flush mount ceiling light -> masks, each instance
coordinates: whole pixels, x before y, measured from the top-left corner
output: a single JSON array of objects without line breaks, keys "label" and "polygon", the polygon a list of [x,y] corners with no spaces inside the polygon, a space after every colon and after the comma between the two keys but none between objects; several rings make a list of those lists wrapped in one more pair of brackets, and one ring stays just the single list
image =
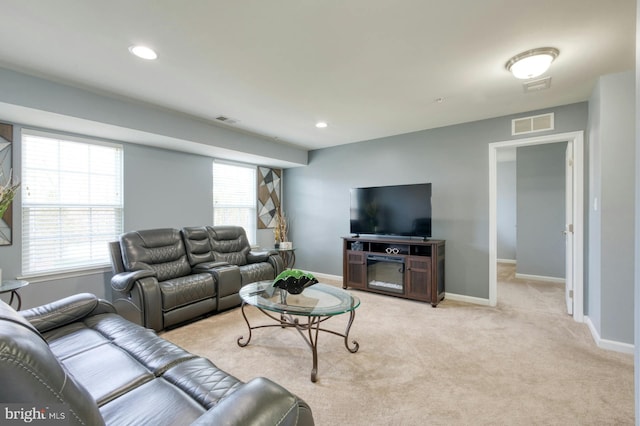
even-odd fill
[{"label": "flush mount ceiling light", "polygon": [[329,125],[325,122],[317,122],[315,126],[318,128],[325,128]]},{"label": "flush mount ceiling light", "polygon": [[510,59],[505,65],[506,69],[513,73],[514,76],[519,79],[529,79],[534,78],[546,72],[550,65],[559,53],[558,49],[548,47],[529,50],[519,54]]},{"label": "flush mount ceiling light", "polygon": [[138,45],[134,45],[129,47],[129,51],[134,55],[140,58],[148,60],[155,60],[157,57],[157,53],[152,49],[145,46]]}]

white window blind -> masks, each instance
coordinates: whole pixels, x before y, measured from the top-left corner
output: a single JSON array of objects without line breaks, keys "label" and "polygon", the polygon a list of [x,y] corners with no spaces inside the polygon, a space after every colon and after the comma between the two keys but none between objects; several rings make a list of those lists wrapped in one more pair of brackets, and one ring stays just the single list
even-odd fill
[{"label": "white window blind", "polygon": [[214,225],[236,225],[244,228],[250,243],[256,243],[257,182],[256,166],[226,163],[214,161],[213,166],[213,205],[214,216],[213,221]]},{"label": "white window blind", "polygon": [[22,267],[24,275],[79,269],[104,265],[109,263],[108,241],[115,241],[122,232],[123,212],[122,179],[122,146],[31,131],[22,131],[22,236],[23,240]]}]

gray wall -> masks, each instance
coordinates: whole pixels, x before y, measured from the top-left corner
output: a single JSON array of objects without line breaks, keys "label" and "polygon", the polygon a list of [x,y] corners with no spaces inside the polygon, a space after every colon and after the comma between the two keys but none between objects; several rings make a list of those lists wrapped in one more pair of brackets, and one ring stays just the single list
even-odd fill
[{"label": "gray wall", "polygon": [[635,121],[634,72],[627,72],[600,77],[591,97],[589,110],[591,151],[591,219],[589,223],[590,241],[589,271],[590,279],[589,318],[602,338],[629,343],[633,342],[633,325],[634,306],[632,297],[634,285],[635,173]]},{"label": "gray wall", "polygon": [[167,227],[199,226],[211,224],[213,215],[212,190],[212,158],[135,145],[127,144],[124,151],[124,179],[125,187],[124,194],[125,214],[124,227],[126,231],[131,230]]},{"label": "gray wall", "polygon": [[496,197],[497,252],[497,259],[500,261],[516,261],[517,225],[517,203],[516,176],[516,160],[502,161],[498,160],[496,175],[497,192]]},{"label": "gray wall", "polygon": [[565,239],[562,233],[565,223],[565,169],[566,143],[547,144],[521,147],[517,148],[517,264],[516,273],[553,278],[565,278]]},{"label": "gray wall", "polygon": [[588,297],[586,301],[588,316],[596,330],[601,331],[601,270],[600,265],[602,240],[601,235],[601,219],[600,208],[595,204],[601,202],[601,187],[600,183],[601,177],[600,162],[601,116],[602,101],[600,87],[598,83],[591,96],[589,102],[589,168],[589,194],[587,206],[588,218],[588,230],[589,248],[587,258],[587,265],[589,278],[587,291]]},{"label": "gray wall", "polygon": [[446,239],[446,292],[487,299],[489,295],[489,257],[488,226],[489,216],[488,143],[516,139],[510,135],[512,118],[555,111],[555,133],[587,129],[587,103],[580,103],[551,109],[468,123],[314,151],[310,152],[308,167],[285,170],[285,209],[293,221],[291,236],[297,250],[297,267],[327,274],[342,275],[342,237],[349,234],[349,189],[353,187],[424,182],[433,182],[433,239]]}]

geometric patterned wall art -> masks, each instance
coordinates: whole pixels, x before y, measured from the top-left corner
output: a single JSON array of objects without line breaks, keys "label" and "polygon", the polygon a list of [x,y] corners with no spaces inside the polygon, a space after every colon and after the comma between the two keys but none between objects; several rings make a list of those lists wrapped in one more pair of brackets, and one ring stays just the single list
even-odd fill
[{"label": "geometric patterned wall art", "polygon": [[258,166],[258,206],[257,213],[258,217],[257,224],[258,229],[266,229],[275,227],[276,217],[276,211],[280,206],[281,198],[282,176],[282,169],[275,169]]},{"label": "geometric patterned wall art", "polygon": [[[12,176],[12,156],[13,126],[9,124],[0,123],[0,183],[5,184]],[[8,245],[12,245],[12,232],[13,212],[12,203],[7,209],[0,219],[0,246]],[[11,181],[16,182],[15,177]]]}]

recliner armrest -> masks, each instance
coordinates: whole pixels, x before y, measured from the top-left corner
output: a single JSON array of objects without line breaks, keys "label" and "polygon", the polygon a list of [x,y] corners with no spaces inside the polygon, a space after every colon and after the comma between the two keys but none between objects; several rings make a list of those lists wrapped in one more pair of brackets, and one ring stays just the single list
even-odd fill
[{"label": "recliner armrest", "polygon": [[250,263],[266,262],[270,256],[278,255],[278,251],[274,249],[258,251],[250,251],[247,255],[247,262]]},{"label": "recliner armrest", "polygon": [[140,279],[150,277],[156,277],[157,275],[155,271],[149,270],[136,270],[138,271],[125,272],[114,275],[111,279],[111,285],[114,290],[121,292],[126,292],[130,291],[133,286],[134,282]]},{"label": "recliner armrest", "polygon": [[103,313],[116,313],[115,308],[109,302],[100,299],[94,295],[89,293],[81,293],[58,300],[45,305],[22,311],[19,313],[27,320],[41,333],[79,320],[88,316]]},{"label": "recliner armrest", "polygon": [[266,378],[259,377],[250,381],[223,399],[194,422],[191,426],[216,425],[255,425],[310,426],[314,425],[311,410],[307,404],[279,385]]}]

